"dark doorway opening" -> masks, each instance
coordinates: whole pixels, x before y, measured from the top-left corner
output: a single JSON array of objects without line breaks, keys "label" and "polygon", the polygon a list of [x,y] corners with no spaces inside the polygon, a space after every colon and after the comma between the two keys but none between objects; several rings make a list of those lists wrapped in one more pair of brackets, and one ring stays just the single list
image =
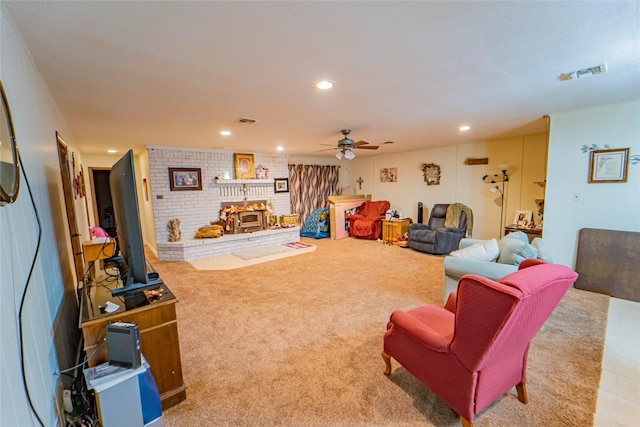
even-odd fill
[{"label": "dark doorway opening", "polygon": [[98,226],[102,228],[112,237],[116,237],[116,227],[114,215],[110,188],[109,183],[110,169],[103,169],[91,168],[91,176],[93,187],[94,214]]}]

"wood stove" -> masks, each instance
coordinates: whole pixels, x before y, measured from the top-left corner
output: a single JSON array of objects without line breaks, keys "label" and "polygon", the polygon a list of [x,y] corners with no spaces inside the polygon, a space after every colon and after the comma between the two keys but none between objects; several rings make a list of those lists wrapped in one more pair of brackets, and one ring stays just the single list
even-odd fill
[{"label": "wood stove", "polygon": [[225,221],[225,232],[235,234],[250,233],[267,229],[266,215],[267,211],[266,206],[267,200],[254,200],[256,201],[239,202],[222,202],[221,219],[224,215]]},{"label": "wood stove", "polygon": [[257,210],[253,211],[240,211],[235,214],[234,221],[234,233],[246,233],[251,232],[260,231],[264,229],[264,210]]}]

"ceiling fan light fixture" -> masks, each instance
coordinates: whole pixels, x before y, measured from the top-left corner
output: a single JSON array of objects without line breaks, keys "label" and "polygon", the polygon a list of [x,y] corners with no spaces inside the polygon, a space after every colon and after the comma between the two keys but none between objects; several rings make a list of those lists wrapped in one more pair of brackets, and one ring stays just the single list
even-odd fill
[{"label": "ceiling fan light fixture", "polygon": [[341,160],[343,156],[342,152],[337,152],[335,156],[340,160]]},{"label": "ceiling fan light fixture", "polygon": [[355,158],[356,157],[354,153],[350,150],[346,150],[344,154],[345,158],[348,158],[346,159],[351,160]]}]

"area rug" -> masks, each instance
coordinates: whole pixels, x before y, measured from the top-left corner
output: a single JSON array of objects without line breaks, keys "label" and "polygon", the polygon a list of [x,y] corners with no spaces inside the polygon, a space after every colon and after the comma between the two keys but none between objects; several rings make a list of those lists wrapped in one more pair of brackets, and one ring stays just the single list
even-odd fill
[{"label": "area rug", "polygon": [[[443,257],[431,256],[410,249],[350,239],[313,241],[318,249],[308,254],[214,274],[194,269],[189,263],[151,261],[180,302],[176,305],[183,372],[187,391],[187,399],[163,413],[164,426],[316,426],[320,427],[381,426],[460,426],[459,416],[396,362],[392,360],[393,373],[388,377],[383,374],[382,339],[390,313],[396,309],[406,310],[428,303],[443,304]],[[527,375],[528,405],[520,404],[513,389],[476,417],[476,426],[591,426],[596,408],[608,306],[607,296],[571,288],[531,345]]]},{"label": "area rug", "polygon": [[233,270],[280,259],[305,254],[316,250],[316,246],[312,244],[299,248],[288,246],[281,244],[249,249],[250,250],[241,251],[230,254],[188,262],[197,270]]},{"label": "area rug", "polygon": [[253,259],[266,256],[278,254],[295,250],[295,249],[287,246],[283,244],[275,245],[264,246],[233,252],[232,255],[236,256],[244,260]]}]

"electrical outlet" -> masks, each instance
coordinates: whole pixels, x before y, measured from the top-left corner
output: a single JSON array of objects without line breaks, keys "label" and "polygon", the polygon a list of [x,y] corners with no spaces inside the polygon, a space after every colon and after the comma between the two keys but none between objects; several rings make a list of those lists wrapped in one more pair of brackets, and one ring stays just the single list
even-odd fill
[{"label": "electrical outlet", "polygon": [[581,195],[579,193],[575,192],[574,192],[572,196],[572,200],[575,202],[577,202],[581,200]]}]

